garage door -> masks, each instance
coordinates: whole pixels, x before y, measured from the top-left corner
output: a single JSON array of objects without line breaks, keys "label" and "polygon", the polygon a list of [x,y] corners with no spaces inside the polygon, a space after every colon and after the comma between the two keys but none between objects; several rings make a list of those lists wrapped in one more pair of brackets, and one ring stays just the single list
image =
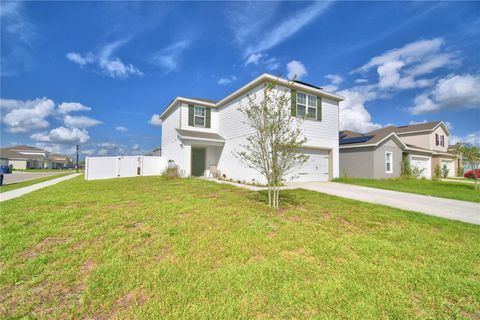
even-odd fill
[{"label": "garage door", "polygon": [[306,164],[300,169],[296,172],[294,181],[302,182],[313,181],[328,181],[329,174],[328,155],[328,150],[318,150],[308,149],[303,152],[310,157]]},{"label": "garage door", "polygon": [[454,169],[453,166],[453,161],[449,160],[443,160],[442,159],[441,164],[442,169],[444,165],[446,165],[449,171],[448,174],[449,177],[454,177],[455,175]]},{"label": "garage door", "polygon": [[411,167],[412,169],[417,168],[421,170],[422,170],[420,177],[430,178],[431,176],[431,159],[427,157],[423,157],[413,156],[411,158]]}]

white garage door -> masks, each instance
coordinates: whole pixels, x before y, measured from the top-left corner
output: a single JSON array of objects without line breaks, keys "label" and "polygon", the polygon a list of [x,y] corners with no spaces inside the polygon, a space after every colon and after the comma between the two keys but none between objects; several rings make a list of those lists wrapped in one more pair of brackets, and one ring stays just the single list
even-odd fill
[{"label": "white garage door", "polygon": [[431,158],[425,157],[416,156],[412,156],[410,161],[411,163],[411,167],[412,169],[417,168],[421,170],[422,170],[420,177],[430,178],[431,176]]},{"label": "white garage door", "polygon": [[304,182],[311,181],[328,181],[329,174],[328,155],[328,150],[317,150],[309,149],[304,151],[304,152],[309,158],[306,164],[300,169],[296,172],[294,181],[300,181]]},{"label": "white garage door", "polygon": [[453,168],[453,161],[449,160],[442,160],[441,162],[441,166],[443,170],[443,166],[446,165],[449,171],[448,174],[449,177],[454,177],[455,175]]}]

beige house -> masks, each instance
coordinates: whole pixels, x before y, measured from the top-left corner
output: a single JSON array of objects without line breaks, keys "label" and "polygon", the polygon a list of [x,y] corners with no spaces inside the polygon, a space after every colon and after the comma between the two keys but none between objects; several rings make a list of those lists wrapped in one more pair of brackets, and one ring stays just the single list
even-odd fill
[{"label": "beige house", "polygon": [[54,169],[71,166],[71,159],[64,155],[52,154],[45,150],[38,148],[25,145],[19,145],[0,149],[0,157],[2,165],[12,165],[14,169],[43,169],[52,168]]},{"label": "beige house", "polygon": [[448,170],[448,176],[457,176],[457,156],[448,151],[449,132],[444,122],[438,121],[425,123],[403,126],[389,126],[366,133],[359,133],[345,130],[340,132],[340,173],[349,177],[376,179],[383,179],[397,177],[401,175],[402,160],[407,156],[412,169],[416,168],[421,171],[420,176],[429,179],[433,177],[437,166],[441,168],[445,166]]}]

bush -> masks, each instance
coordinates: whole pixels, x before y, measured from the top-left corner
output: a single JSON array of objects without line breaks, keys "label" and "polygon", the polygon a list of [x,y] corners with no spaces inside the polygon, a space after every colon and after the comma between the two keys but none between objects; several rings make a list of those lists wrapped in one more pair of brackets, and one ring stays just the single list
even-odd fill
[{"label": "bush", "polygon": [[442,174],[440,165],[437,165],[434,170],[434,174],[433,179],[436,180],[440,179],[441,175]]},{"label": "bush", "polygon": [[458,177],[462,177],[464,174],[464,169],[461,163],[460,162],[459,160],[458,162],[457,171],[457,175]]},{"label": "bush", "polygon": [[169,166],[162,174],[162,176],[168,178],[172,179],[175,178],[179,178],[181,177],[179,167],[176,165],[171,165],[173,166]]},{"label": "bush", "polygon": [[442,171],[441,172],[442,178],[444,178],[444,179],[448,177],[449,171],[449,170],[446,164],[445,163],[442,167]]},{"label": "bush", "polygon": [[407,178],[407,179],[412,177],[412,172],[408,155],[404,154],[402,158],[401,170],[401,174],[402,178]]}]

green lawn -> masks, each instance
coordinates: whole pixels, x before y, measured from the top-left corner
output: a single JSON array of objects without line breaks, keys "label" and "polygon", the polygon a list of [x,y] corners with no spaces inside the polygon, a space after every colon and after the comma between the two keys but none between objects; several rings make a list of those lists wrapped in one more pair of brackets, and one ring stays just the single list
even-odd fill
[{"label": "green lawn", "polygon": [[59,172],[59,174],[30,180],[25,181],[21,182],[4,185],[0,186],[0,193],[28,186],[42,182],[58,178],[73,173],[71,172]]},{"label": "green lawn", "polygon": [[202,180],[186,179],[165,180],[161,177],[151,177],[90,181],[78,177],[1,204],[0,318],[70,319],[74,318],[183,319],[280,319],[291,318],[342,319],[475,318],[480,310],[480,226],[472,225],[302,190],[282,191],[282,209],[276,213],[265,205],[265,194]]},{"label": "green lawn", "polygon": [[345,178],[341,178],[333,180],[336,182],[346,183],[356,185],[406,192],[460,200],[475,202],[480,202],[480,192],[474,190],[474,185],[461,182],[436,181],[421,179],[397,179],[379,180],[367,179]]}]

